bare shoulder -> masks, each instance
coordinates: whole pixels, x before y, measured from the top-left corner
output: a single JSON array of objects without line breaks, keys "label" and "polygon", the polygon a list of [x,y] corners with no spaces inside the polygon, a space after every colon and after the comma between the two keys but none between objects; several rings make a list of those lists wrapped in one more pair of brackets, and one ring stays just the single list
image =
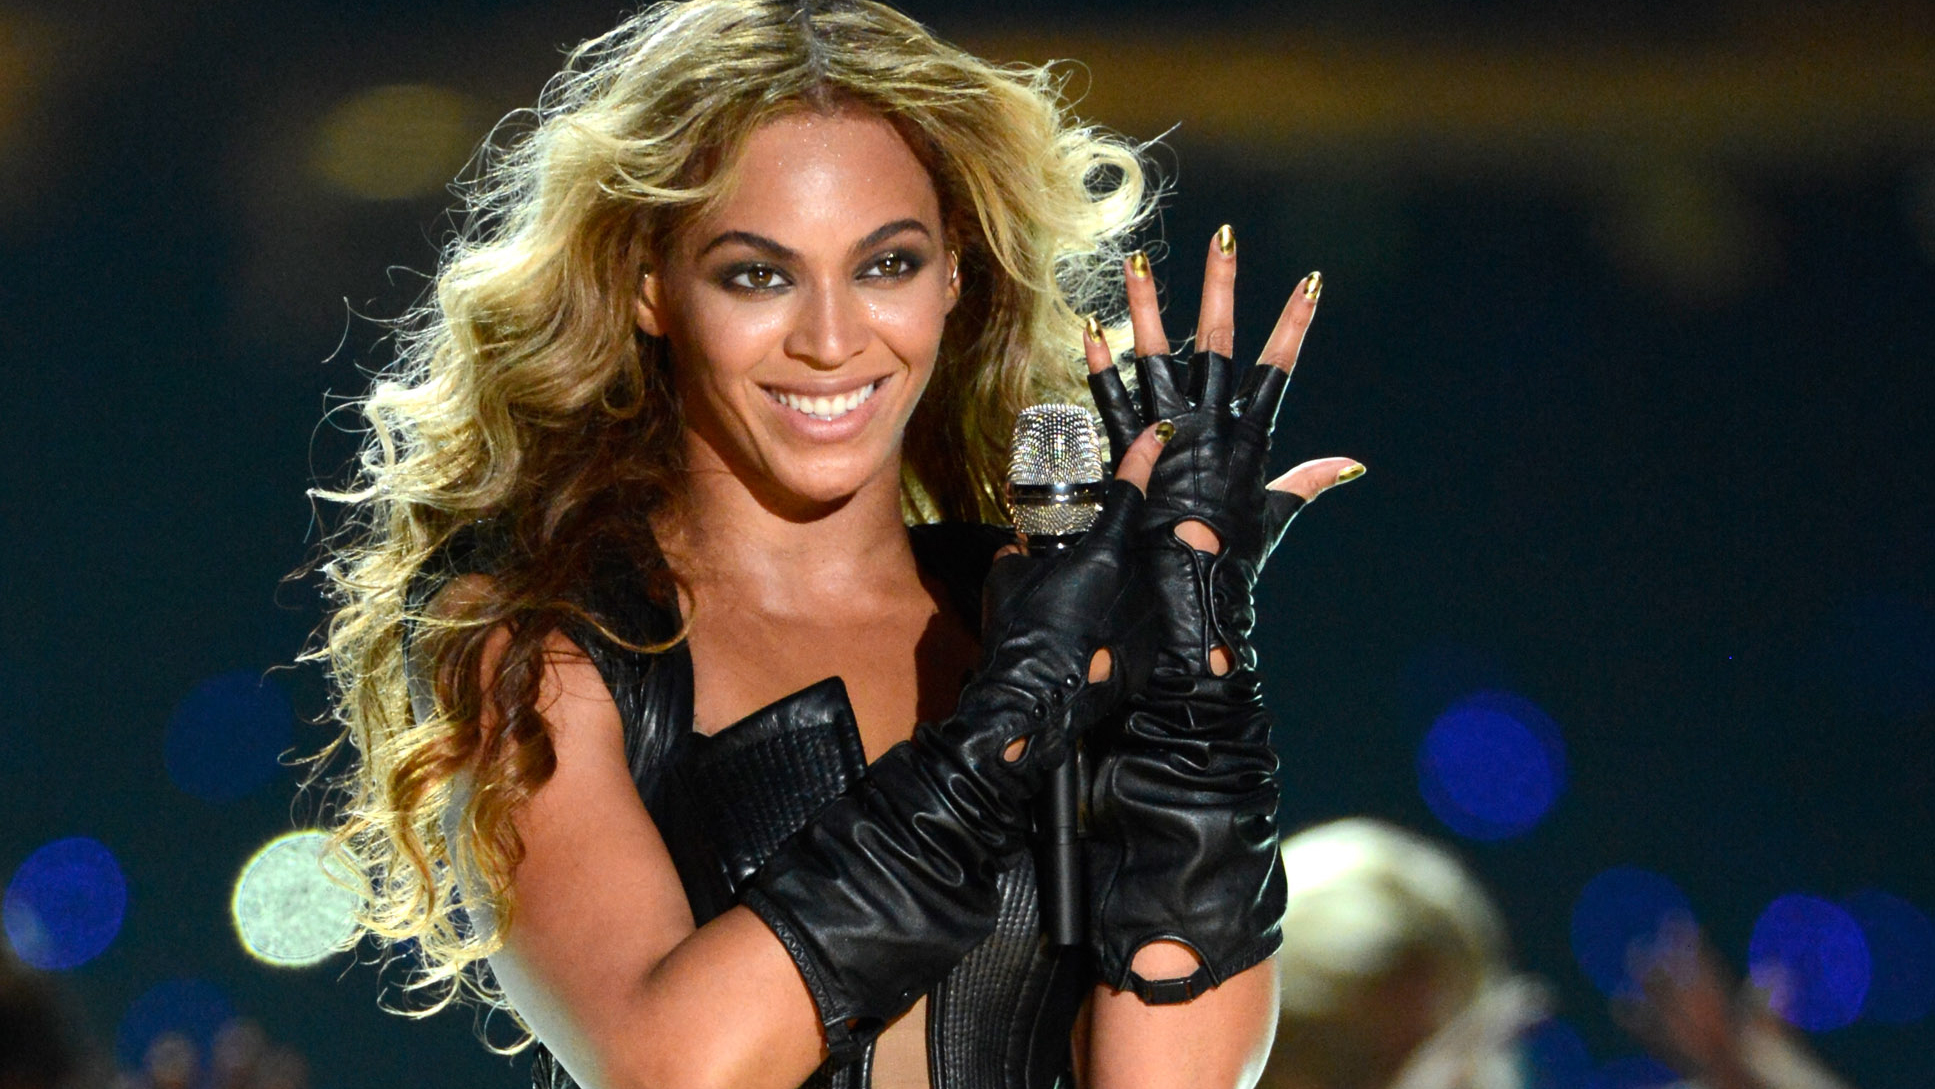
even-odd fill
[{"label": "bare shoulder", "polygon": [[[490,958],[492,973],[521,1017],[562,1058],[584,1062],[601,1048],[593,1041],[614,1028],[605,1020],[622,1008],[641,975],[693,932],[694,922],[669,852],[641,801],[624,752],[622,723],[610,690],[584,650],[561,632],[546,638],[536,705],[556,761],[551,776],[516,809],[513,820],[524,854],[509,879],[513,910],[500,950]],[[496,680],[511,636],[501,627],[488,633],[478,665],[486,690]],[[487,592],[489,587],[456,581],[444,594]],[[495,728],[487,714],[484,729]]]}]

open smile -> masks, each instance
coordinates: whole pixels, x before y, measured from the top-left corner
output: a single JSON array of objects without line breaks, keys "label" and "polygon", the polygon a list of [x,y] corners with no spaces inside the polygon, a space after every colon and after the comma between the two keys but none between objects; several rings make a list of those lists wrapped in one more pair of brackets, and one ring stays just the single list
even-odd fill
[{"label": "open smile", "polygon": [[812,395],[795,393],[762,386],[767,396],[777,404],[822,422],[836,420],[856,410],[873,396],[887,379],[883,378],[844,393],[831,395]]}]

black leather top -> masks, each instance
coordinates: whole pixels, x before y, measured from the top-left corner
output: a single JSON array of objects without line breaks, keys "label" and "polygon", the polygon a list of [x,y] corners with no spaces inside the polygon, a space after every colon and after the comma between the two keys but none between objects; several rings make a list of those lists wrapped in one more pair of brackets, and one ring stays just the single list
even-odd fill
[{"label": "black leather top", "polygon": [[[784,698],[709,737],[693,731],[693,667],[686,643],[654,656],[619,645],[589,623],[577,622],[565,628],[595,665],[611,691],[624,725],[626,754],[638,792],[672,854],[696,921],[703,924],[737,903],[738,891],[778,845],[865,772],[864,754],[844,683],[834,676]],[[1048,947],[1041,937],[1033,860],[1027,856],[1000,877],[1001,907],[994,933],[951,971],[928,997],[928,1061],[935,1089],[1046,1089],[1065,1079],[1070,1067],[1070,1033],[1079,1005],[1096,978],[1085,954]],[[979,627],[981,589],[995,549],[1013,536],[999,527],[955,523],[916,527],[909,532],[922,569],[940,580],[972,629]],[[652,601],[634,567],[613,562],[579,602],[626,643],[662,642],[677,632],[677,615]],[[825,1065],[804,1084],[815,1089],[864,1089],[870,1082],[871,1050],[844,1066]],[[438,575],[487,570],[489,548],[459,539]],[[573,1083],[540,1046],[536,1083],[561,1089]]]}]

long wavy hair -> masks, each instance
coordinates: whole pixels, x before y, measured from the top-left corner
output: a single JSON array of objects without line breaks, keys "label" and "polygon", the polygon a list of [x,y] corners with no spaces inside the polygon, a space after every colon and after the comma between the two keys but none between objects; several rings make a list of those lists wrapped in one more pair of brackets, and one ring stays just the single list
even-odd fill
[{"label": "long wavy hair", "polygon": [[[601,622],[575,603],[597,556],[624,555],[664,594],[670,581],[646,521],[681,491],[681,421],[666,343],[638,332],[632,310],[640,278],[673,231],[730,192],[736,153],[756,127],[793,110],[867,109],[892,121],[932,174],[960,269],[961,297],[947,322],[934,375],[904,440],[903,503],[908,520],[997,519],[1002,452],[1016,412],[1035,400],[1081,398],[1080,312],[1117,309],[1124,247],[1153,204],[1135,146],[1075,121],[1052,68],[991,65],[939,40],[906,16],[868,0],[690,0],[653,5],[573,52],[536,107],[506,119],[462,189],[465,215],[424,302],[399,323],[396,358],[360,404],[368,434],[348,484],[318,494],[346,510],[323,560],[333,610],[310,657],[327,663],[341,734],[320,759],[337,770],[332,815],[340,859],[367,894],[360,923],[379,942],[414,945],[411,1009],[428,1013],[463,995],[501,1005],[501,996],[475,963],[495,951],[516,912],[509,881],[524,852],[512,816],[554,772],[555,757],[536,701],[547,635],[572,619]],[[435,559],[462,528],[482,521],[500,544],[490,578],[432,607]],[[510,635],[490,687],[479,676],[485,637],[495,629]]]}]

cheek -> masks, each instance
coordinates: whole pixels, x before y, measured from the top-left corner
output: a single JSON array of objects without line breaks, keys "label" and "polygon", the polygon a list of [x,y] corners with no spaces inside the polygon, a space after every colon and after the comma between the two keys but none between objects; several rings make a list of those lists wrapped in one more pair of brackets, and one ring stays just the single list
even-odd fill
[{"label": "cheek", "polygon": [[772,342],[783,335],[783,319],[778,308],[736,306],[729,300],[686,306],[672,340],[676,360],[686,371],[687,380],[722,387],[753,368],[768,352]]},{"label": "cheek", "polygon": [[917,368],[931,366],[939,349],[949,308],[949,301],[944,284],[931,290],[923,284],[921,290],[911,291],[874,304],[873,311],[875,323],[898,355]]}]

